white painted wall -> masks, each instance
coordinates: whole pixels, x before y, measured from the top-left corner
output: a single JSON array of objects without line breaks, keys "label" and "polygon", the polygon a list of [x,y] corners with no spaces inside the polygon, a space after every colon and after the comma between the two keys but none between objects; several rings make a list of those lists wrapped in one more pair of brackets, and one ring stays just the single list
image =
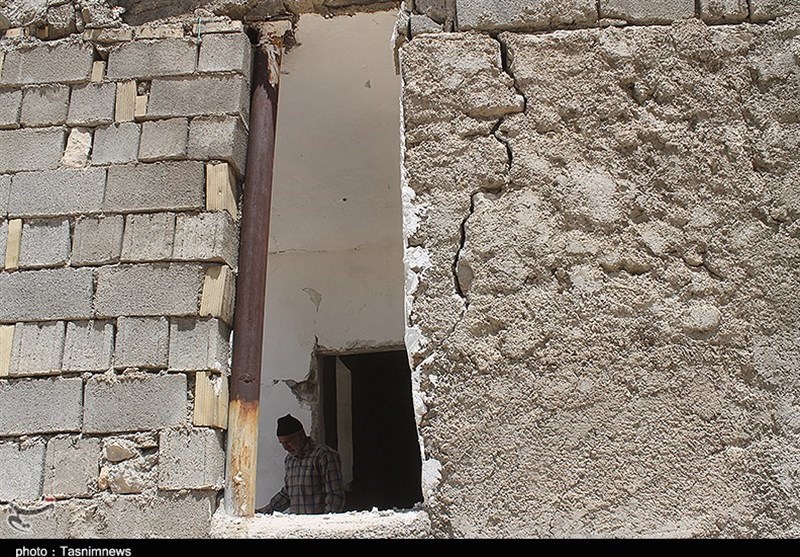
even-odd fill
[{"label": "white painted wall", "polygon": [[257,506],[263,506],[282,484],[284,452],[275,439],[275,421],[289,411],[300,419],[310,433],[311,408],[302,408],[284,381],[304,381],[308,375],[315,344],[328,349],[400,345],[404,336],[404,273],[400,179],[399,110],[400,78],[395,74],[391,41],[396,12],[326,18],[315,15],[302,15],[298,27],[298,45],[284,56],[280,90],[267,283],[258,462]]}]

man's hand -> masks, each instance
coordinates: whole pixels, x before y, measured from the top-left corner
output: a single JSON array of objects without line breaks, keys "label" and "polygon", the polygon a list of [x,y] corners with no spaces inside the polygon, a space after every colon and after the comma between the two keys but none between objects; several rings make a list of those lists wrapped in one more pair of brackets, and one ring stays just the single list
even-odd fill
[{"label": "man's hand", "polygon": [[255,510],[256,513],[265,514],[272,514],[273,510],[271,506],[269,505],[263,507]]}]

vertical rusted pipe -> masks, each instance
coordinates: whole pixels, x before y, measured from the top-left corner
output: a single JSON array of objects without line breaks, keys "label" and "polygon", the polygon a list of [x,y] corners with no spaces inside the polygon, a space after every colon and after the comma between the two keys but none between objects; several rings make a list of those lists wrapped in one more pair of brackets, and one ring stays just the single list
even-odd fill
[{"label": "vertical rusted pipe", "polygon": [[243,197],[238,272],[236,290],[226,460],[225,506],[227,513],[236,516],[253,516],[255,508],[259,405],[268,248],[278,93],[279,70],[282,47],[280,39],[270,39],[263,34],[254,54],[254,73],[251,98],[248,148]]}]

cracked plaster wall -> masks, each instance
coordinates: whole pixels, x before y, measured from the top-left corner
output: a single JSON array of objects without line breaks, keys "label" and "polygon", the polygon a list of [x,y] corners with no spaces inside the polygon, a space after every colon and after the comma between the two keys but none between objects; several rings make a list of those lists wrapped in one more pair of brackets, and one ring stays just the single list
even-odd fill
[{"label": "cracked plaster wall", "polygon": [[417,380],[426,467],[434,481],[425,500],[436,537],[795,537],[800,499],[798,417],[798,224],[798,40],[800,20],[796,14],[769,23],[710,26],[695,18],[668,25],[559,31],[540,34],[425,33],[402,46],[405,199],[409,310],[408,337]]}]

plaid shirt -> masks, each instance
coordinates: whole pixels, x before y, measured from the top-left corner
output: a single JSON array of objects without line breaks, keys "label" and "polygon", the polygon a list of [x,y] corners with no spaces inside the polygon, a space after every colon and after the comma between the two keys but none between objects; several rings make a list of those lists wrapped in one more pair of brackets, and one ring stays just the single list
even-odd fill
[{"label": "plaid shirt", "polygon": [[285,483],[283,488],[272,498],[267,506],[258,511],[262,512],[285,511],[292,514],[319,514],[343,511],[345,503],[345,495],[339,454],[333,449],[316,443],[309,436],[303,449],[303,456],[298,458],[288,454],[285,459]]}]

